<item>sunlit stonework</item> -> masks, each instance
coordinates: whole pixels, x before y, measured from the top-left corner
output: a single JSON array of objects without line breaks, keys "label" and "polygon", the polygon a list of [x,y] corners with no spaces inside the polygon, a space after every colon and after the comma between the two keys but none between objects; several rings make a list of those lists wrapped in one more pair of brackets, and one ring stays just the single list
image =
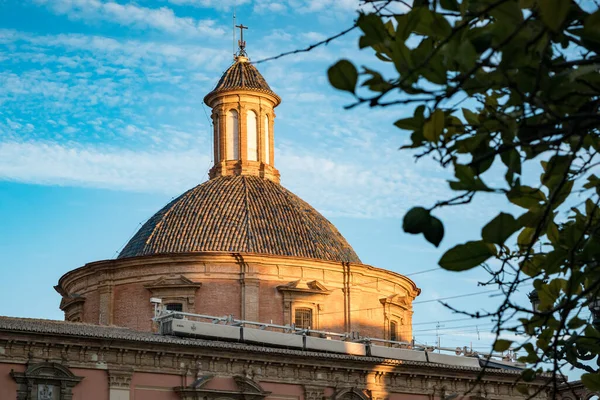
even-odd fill
[{"label": "sunlit stonework", "polygon": [[[275,109],[281,101],[246,55],[242,40],[239,54],[204,101],[212,109],[214,166],[210,169],[209,180],[179,196],[149,219],[115,259],[92,262],[65,274],[56,285],[66,322],[0,317],[0,399],[77,399],[94,400],[157,399],[418,400],[454,398],[471,389],[470,398],[509,399],[524,396],[514,388],[519,366],[507,361],[490,362],[471,357],[435,353],[412,343],[412,302],[421,292],[413,281],[397,273],[363,264],[340,232],[314,208],[280,185],[280,175],[275,166]],[[547,377],[539,376],[529,386],[535,398],[548,398]],[[483,364],[489,370],[483,381],[476,380]],[[399,256],[398,269],[404,267]]]}]

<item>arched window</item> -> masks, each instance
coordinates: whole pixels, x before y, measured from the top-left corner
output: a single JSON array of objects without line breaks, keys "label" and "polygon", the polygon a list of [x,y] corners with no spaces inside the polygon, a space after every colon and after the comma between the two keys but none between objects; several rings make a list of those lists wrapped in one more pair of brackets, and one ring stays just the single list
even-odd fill
[{"label": "arched window", "polygon": [[268,164],[270,164],[270,138],[269,121],[269,117],[265,114],[264,121],[264,162]]},{"label": "arched window", "polygon": [[390,340],[392,341],[396,341],[398,340],[397,331],[397,325],[396,321],[391,321],[390,324]]},{"label": "arched window", "polygon": [[226,127],[226,160],[235,160],[239,159],[239,137],[238,112],[233,109],[227,112]]},{"label": "arched window", "polygon": [[313,326],[312,319],[312,309],[308,308],[296,308],[295,313],[295,328],[308,329]]},{"label": "arched window", "polygon": [[215,115],[214,124],[214,144],[215,148],[214,150],[215,158],[215,162],[219,162],[221,158],[220,151],[220,119],[218,114]]},{"label": "arched window", "polygon": [[247,114],[247,159],[251,161],[258,161],[258,145],[257,138],[258,140],[257,129],[257,116],[255,112],[250,109]]}]

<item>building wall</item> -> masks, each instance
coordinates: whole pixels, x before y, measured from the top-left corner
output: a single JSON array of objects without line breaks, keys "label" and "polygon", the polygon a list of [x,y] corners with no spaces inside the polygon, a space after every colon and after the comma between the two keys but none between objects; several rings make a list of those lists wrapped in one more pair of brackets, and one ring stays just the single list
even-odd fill
[{"label": "building wall", "polygon": [[[96,324],[112,324],[145,331],[152,330],[153,307],[150,303],[150,297],[160,297],[165,302],[180,302],[185,312],[216,316],[232,315],[236,318],[265,323],[290,324],[295,322],[295,308],[310,308],[314,319],[311,328],[336,332],[358,331],[362,336],[388,338],[385,327],[390,323],[385,319],[382,299],[398,295],[410,310],[412,301],[420,292],[412,281],[396,273],[360,264],[344,265],[340,263],[315,260],[250,254],[241,256],[221,253],[202,253],[188,255],[143,257],[92,263],[66,274],[59,282],[63,294],[85,296],[81,321]],[[410,325],[404,325],[399,339],[410,341],[412,332]]]},{"label": "building wall", "polygon": [[0,399],[16,399],[17,385],[13,379],[10,375],[11,370],[14,370],[16,372],[25,372],[25,365],[6,363],[7,364],[0,363]]},{"label": "building wall", "polygon": [[179,396],[173,391],[174,387],[182,385],[182,381],[181,376],[173,375],[150,373],[135,373],[132,378],[131,383],[131,400],[179,400]]},{"label": "building wall", "polygon": [[73,388],[73,400],[109,400],[109,393],[108,376],[106,370],[78,368],[72,368],[71,370],[75,375],[83,377],[83,379],[78,385]]}]

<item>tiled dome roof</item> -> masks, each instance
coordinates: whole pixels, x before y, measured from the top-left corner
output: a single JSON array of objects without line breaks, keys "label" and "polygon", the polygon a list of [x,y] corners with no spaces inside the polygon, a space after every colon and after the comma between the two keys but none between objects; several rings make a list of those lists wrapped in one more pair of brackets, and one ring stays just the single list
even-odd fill
[{"label": "tiled dome roof", "polygon": [[358,256],[337,229],[311,206],[280,185],[269,180],[253,176],[225,176],[210,180],[188,191],[167,205],[147,221],[120,253],[118,258],[160,254],[212,251],[221,252],[259,253],[283,256],[310,258],[332,261],[360,263]]},{"label": "tiled dome roof", "polygon": [[235,63],[228,68],[222,76],[216,86],[205,98],[207,98],[215,93],[236,90],[247,90],[258,91],[269,94],[275,97],[280,101],[280,98],[271,89],[266,81],[254,65],[249,62],[247,58],[243,57],[238,57]]}]

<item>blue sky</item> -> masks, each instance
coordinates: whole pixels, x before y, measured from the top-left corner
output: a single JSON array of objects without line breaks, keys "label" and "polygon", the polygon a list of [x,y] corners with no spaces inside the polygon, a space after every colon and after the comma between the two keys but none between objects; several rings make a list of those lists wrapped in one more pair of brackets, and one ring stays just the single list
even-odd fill
[{"label": "blue sky", "polygon": [[[95,260],[113,258],[142,223],[169,200],[206,179],[211,163],[210,126],[202,100],[232,61],[231,0],[0,0],[0,268],[3,280],[0,295],[0,315],[61,319],[60,298],[52,288],[63,273]],[[375,62],[371,52],[357,50],[357,35],[349,35],[322,48],[258,65],[263,75],[283,100],[275,119],[276,165],[282,176],[282,184],[313,205],[339,228],[365,263],[407,274],[435,268],[443,251],[459,241],[477,238],[482,225],[505,207],[492,198],[482,198],[471,205],[441,213],[448,233],[438,250],[421,238],[402,233],[400,221],[405,211],[416,205],[428,206],[450,194],[444,179],[448,175],[429,162],[415,163],[410,154],[396,150],[409,138],[391,123],[412,113],[411,108],[343,110],[352,99],[328,86],[326,68],[341,57],[351,58],[364,65]],[[237,0],[237,21],[251,27],[245,34],[250,59],[257,60],[311,44],[348,27],[354,19],[357,0]],[[478,270],[463,274],[435,271],[412,276],[423,292],[417,301],[484,291],[476,282],[485,276]],[[486,350],[491,338],[489,322],[449,321],[440,329],[442,345],[452,347],[470,345]],[[435,321],[460,319],[435,302],[415,304],[414,328],[417,341],[435,343]],[[485,294],[450,301],[453,305],[476,310],[491,308],[498,299]]]}]

